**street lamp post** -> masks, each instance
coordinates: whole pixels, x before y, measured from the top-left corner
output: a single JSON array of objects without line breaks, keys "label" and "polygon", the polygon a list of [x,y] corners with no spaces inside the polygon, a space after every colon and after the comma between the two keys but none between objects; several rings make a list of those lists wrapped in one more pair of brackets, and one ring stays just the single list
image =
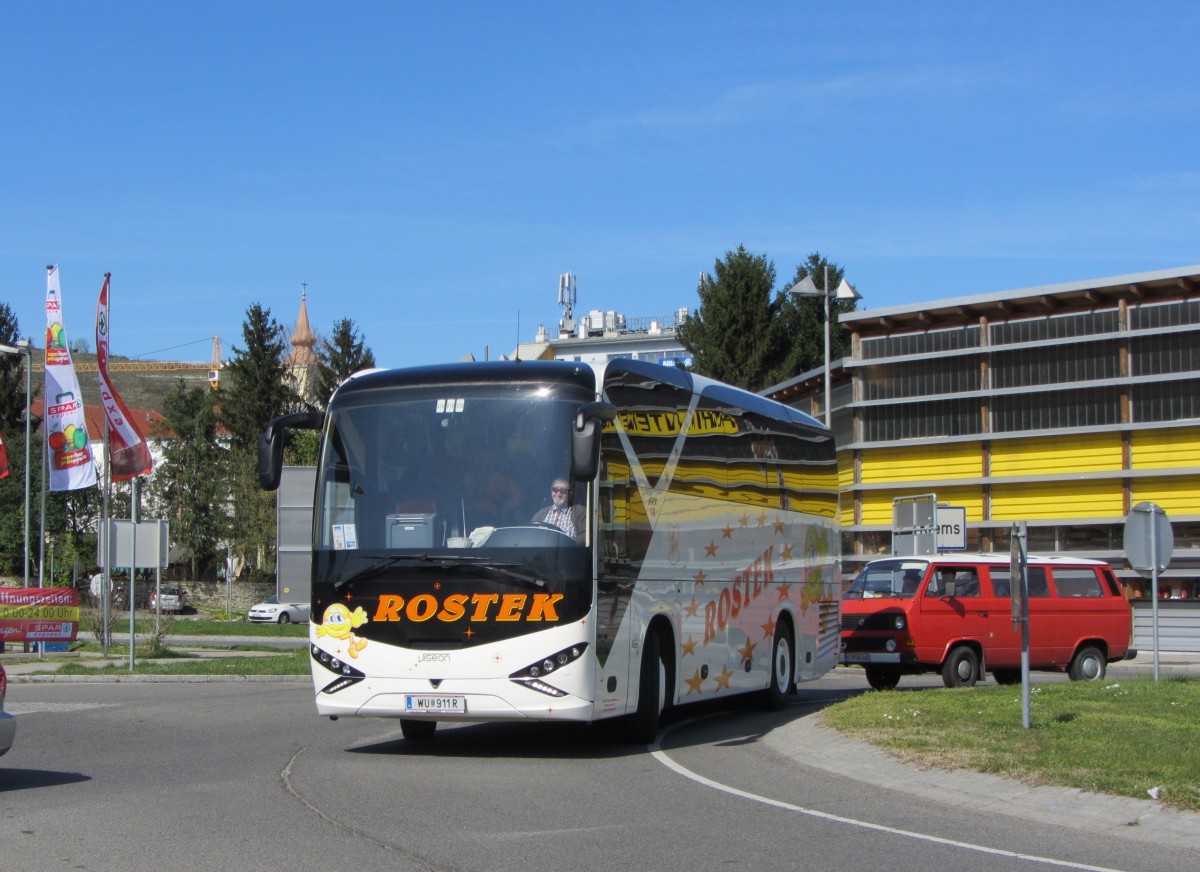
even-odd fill
[{"label": "street lamp post", "polygon": [[32,347],[29,339],[17,340],[15,346],[0,343],[0,354],[25,355],[26,397],[25,420],[26,428],[25,445],[24,544],[24,586],[29,587],[30,545],[29,547],[30,525],[29,513],[30,503],[30,447],[32,411],[31,406],[31,389]]},{"label": "street lamp post", "polygon": [[787,290],[790,294],[801,296],[821,296],[824,301],[824,395],[823,416],[825,425],[831,428],[831,300],[857,300],[862,298],[857,291],[843,278],[836,290],[830,289],[828,264],[824,265],[824,289],[817,288],[811,277],[806,276]]}]

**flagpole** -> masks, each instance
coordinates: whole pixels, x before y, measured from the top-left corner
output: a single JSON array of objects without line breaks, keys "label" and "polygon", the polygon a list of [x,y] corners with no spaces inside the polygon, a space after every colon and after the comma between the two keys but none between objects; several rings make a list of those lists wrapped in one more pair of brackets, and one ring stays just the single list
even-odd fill
[{"label": "flagpole", "polygon": [[106,660],[109,655],[110,630],[109,623],[111,586],[110,579],[111,568],[110,563],[110,544],[109,539],[111,531],[110,521],[111,461],[108,421],[105,418],[104,436],[105,470],[105,481],[102,490],[102,515],[100,541],[102,550],[101,567],[102,580],[101,585],[102,654]]}]

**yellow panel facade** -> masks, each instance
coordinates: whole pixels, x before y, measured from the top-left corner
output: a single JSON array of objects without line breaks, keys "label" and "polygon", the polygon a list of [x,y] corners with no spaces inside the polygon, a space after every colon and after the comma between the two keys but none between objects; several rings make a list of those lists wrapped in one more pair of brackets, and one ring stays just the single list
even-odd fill
[{"label": "yellow panel facade", "polygon": [[837,458],[838,468],[838,485],[840,489],[848,488],[854,484],[854,456],[853,452],[847,451],[838,452]]},{"label": "yellow panel facade", "polygon": [[1200,462],[1200,428],[1170,428],[1158,430],[1140,430],[1132,433],[1132,468],[1137,469],[1160,469],[1184,467],[1196,467]]},{"label": "yellow panel facade", "polygon": [[1133,480],[1133,505],[1144,501],[1156,503],[1165,510],[1168,516],[1200,515],[1200,476],[1177,477],[1137,479]]},{"label": "yellow panel facade", "polygon": [[982,474],[981,445],[977,442],[954,443],[948,442],[929,445],[919,445],[871,450],[864,453],[862,461],[862,484],[915,481],[924,482],[952,479],[979,478]]},{"label": "yellow panel facade", "polygon": [[1109,432],[1023,439],[997,440],[992,444],[991,473],[992,477],[1041,475],[1118,470],[1122,469],[1122,451],[1120,433]]},{"label": "yellow panel facade", "polygon": [[1115,521],[1123,518],[1121,481],[1114,479],[1101,481],[1069,481],[992,485],[992,519],[1005,521],[1038,520],[1061,518],[1110,518]]}]

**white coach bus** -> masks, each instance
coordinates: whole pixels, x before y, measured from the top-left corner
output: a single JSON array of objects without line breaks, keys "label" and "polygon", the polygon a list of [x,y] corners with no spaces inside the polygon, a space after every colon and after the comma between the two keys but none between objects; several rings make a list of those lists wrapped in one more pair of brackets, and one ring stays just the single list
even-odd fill
[{"label": "white coach bus", "polygon": [[509,719],[593,721],[624,716],[632,740],[653,741],[662,712],[673,705],[753,692],[774,708],[783,705],[799,681],[816,679],[837,664],[840,582],[836,456],[831,433],[812,417],[762,397],[671,367],[618,359],[601,370],[571,362],[495,362],[364,372],[345,381],[334,394],[325,414],[299,413],[278,418],[266,428],[258,446],[262,486],[276,488],[287,428],[322,428],[313,518],[311,666],[318,713],[327,716],[396,717],[409,740],[431,738],[438,722]]}]

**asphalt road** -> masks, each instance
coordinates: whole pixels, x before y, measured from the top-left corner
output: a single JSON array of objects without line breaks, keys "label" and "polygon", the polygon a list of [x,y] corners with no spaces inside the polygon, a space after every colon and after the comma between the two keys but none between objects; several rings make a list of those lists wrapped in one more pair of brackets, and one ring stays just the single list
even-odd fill
[{"label": "asphalt road", "polygon": [[1198,853],[996,813],[985,804],[948,804],[877,786],[808,764],[778,741],[818,707],[862,689],[860,676],[832,676],[810,687],[783,713],[694,707],[666,726],[656,748],[622,745],[608,728],[561,725],[466,724],[440,729],[432,742],[414,745],[402,739],[395,721],[317,718],[306,681],[184,683],[62,682],[11,685],[8,706],[19,718],[17,745],[0,762],[0,868],[7,870],[239,870],[330,869],[519,870],[644,868],[657,870],[759,867],[917,872],[949,868],[992,870],[1070,868],[1192,872],[1200,861]]}]

